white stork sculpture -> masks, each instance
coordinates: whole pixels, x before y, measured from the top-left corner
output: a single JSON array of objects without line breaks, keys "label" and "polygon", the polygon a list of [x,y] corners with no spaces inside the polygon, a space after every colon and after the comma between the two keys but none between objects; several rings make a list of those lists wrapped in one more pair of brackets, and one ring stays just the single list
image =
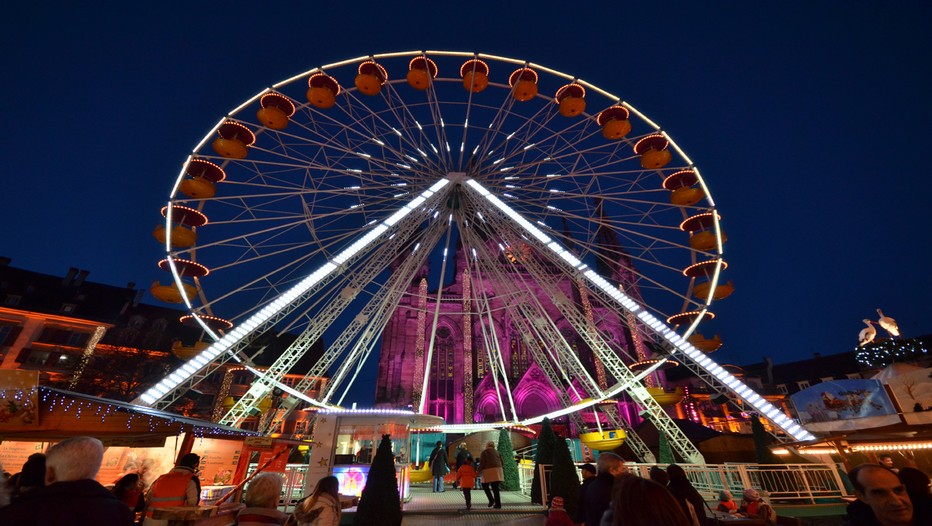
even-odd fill
[{"label": "white stork sculpture", "polygon": [[877,331],[873,324],[872,320],[864,319],[863,322],[868,326],[861,330],[859,334],[859,346],[863,347],[864,346],[870,343],[875,339]]},{"label": "white stork sculpture", "polygon": [[877,308],[876,310],[880,317],[877,323],[893,337],[899,337],[900,333],[896,321],[892,318],[885,316],[880,308]]}]

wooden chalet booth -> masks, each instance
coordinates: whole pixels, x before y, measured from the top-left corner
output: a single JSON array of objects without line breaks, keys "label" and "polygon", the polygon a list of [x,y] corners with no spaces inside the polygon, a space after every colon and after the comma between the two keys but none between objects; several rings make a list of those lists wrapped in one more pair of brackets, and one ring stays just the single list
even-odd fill
[{"label": "wooden chalet booth", "polygon": [[37,371],[0,371],[0,463],[7,472],[16,473],[31,454],[44,451],[53,444],[72,436],[92,436],[104,442],[105,453],[97,481],[106,486],[113,484],[126,473],[139,472],[147,485],[172,468],[182,455],[192,452],[201,456],[199,475],[202,485],[201,505],[196,508],[180,508],[170,512],[156,511],[166,519],[173,519],[169,524],[232,524],[236,512],[243,506],[228,498],[231,504],[216,505],[227,495],[240,487],[246,476],[251,453],[260,450],[259,470],[283,471],[292,445],[259,436],[255,433],[131,404],[38,385]]},{"label": "wooden chalet booth", "polygon": [[894,363],[869,379],[853,379],[822,382],[791,396],[802,424],[819,438],[810,441],[785,444],[770,447],[775,453],[784,455],[794,452],[806,457],[814,457],[823,462],[844,462],[845,470],[864,462],[878,462],[883,456],[891,456],[895,467],[916,467],[927,472],[932,470],[932,369],[908,364]]}]

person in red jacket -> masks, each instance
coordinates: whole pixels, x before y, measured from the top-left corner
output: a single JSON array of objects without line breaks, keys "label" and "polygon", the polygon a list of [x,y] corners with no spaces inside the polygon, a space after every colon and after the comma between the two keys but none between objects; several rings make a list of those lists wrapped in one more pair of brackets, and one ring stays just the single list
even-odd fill
[{"label": "person in red jacket", "polygon": [[456,475],[456,481],[463,492],[467,510],[471,510],[471,492],[475,485],[477,474],[477,472],[471,463],[472,457],[470,456],[467,462],[463,463],[457,470]]},{"label": "person in red jacket", "polygon": [[153,519],[153,509],[158,508],[184,506],[197,506],[200,499],[200,482],[196,475],[200,459],[198,455],[189,452],[181,458],[175,468],[159,477],[151,486],[146,499],[147,505],[144,515],[144,526],[167,526],[167,521]]}]

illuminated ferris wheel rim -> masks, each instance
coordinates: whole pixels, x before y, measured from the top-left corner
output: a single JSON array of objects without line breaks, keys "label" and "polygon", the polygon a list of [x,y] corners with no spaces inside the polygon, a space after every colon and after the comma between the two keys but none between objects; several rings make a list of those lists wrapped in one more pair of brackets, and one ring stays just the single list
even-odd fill
[{"label": "illuminated ferris wheel rim", "polygon": [[[687,165],[687,169],[693,172],[708,204],[707,210],[712,212],[713,221],[712,229],[715,233],[714,257],[704,262],[713,264],[709,281],[711,285],[701,305],[688,314],[687,327],[682,333],[686,336],[691,335],[705,318],[710,304],[721,272],[725,265],[722,259],[723,241],[713,199],[698,168],[670,135],[632,105],[613,94],[577,77],[547,67],[537,63],[490,54],[428,50],[376,54],[349,59],[310,69],[275,84],[259,92],[232,110],[215,125],[201,140],[186,160],[173,186],[169,203],[169,212],[166,216],[166,226],[170,221],[171,207],[179,186],[184,179],[190,163],[205,158],[199,153],[223,124],[235,119],[236,114],[253,105],[268,94],[279,94],[278,90],[298,80],[327,72],[350,65],[395,58],[442,56],[494,61],[549,74],[598,94],[605,98],[609,104],[622,106],[639,118],[667,141]],[[166,239],[167,262],[177,287],[183,287],[183,282],[173,260],[171,241],[172,230],[168,227]],[[186,306],[192,313],[193,318],[215,339],[219,336],[210,325],[202,320],[203,312],[198,312],[188,297],[182,294]],[[437,76],[434,81],[460,82],[459,78]],[[352,92],[358,90],[353,86],[347,87],[339,86],[339,92]],[[539,92],[535,97],[554,101],[551,96]],[[402,83],[403,79],[384,80],[386,84]],[[583,119],[593,119],[595,115],[584,112]],[[268,130],[259,128],[256,133],[261,134]],[[504,86],[490,82],[490,85]]]},{"label": "illuminated ferris wheel rim", "polygon": [[[184,177],[192,163],[204,161],[208,162],[216,157],[210,154],[206,155],[199,153],[214,134],[218,133],[222,136],[221,130],[225,127],[233,127],[243,131],[251,136],[249,143],[250,147],[255,141],[257,135],[264,135],[267,130],[259,126],[255,134],[246,126],[253,120],[249,119],[241,119],[239,114],[243,110],[255,104],[256,101],[260,101],[267,96],[276,96],[284,98],[285,96],[278,93],[278,91],[295,81],[309,75],[311,79],[322,75],[326,75],[332,71],[348,65],[354,65],[361,62],[380,60],[387,60],[402,57],[413,57],[412,62],[419,59],[425,61],[425,63],[430,61],[429,57],[452,57],[469,58],[475,60],[480,59],[505,63],[514,66],[518,66],[518,68],[509,80],[509,85],[516,74],[520,72],[519,79],[523,79],[524,72],[529,69],[542,72],[553,76],[564,81],[569,81],[572,85],[577,86],[580,90],[584,88],[605,98],[607,103],[607,110],[617,107],[625,111],[626,119],[628,114],[632,114],[652,130],[648,134],[643,136],[642,140],[653,138],[664,141],[663,149],[671,148],[685,164],[686,163],[685,167],[695,179],[695,182],[689,184],[698,184],[703,192],[701,198],[708,206],[693,207],[691,204],[683,206],[678,205],[683,215],[683,222],[680,226],[680,230],[687,231],[691,233],[696,231],[683,228],[688,221],[695,219],[695,217],[686,217],[686,208],[699,209],[704,213],[699,215],[706,216],[699,221],[704,229],[713,231],[712,242],[706,246],[710,248],[700,249],[695,249],[695,252],[690,252],[694,257],[697,251],[705,254],[706,261],[698,261],[694,258],[692,264],[687,268],[682,270],[682,274],[690,278],[690,288],[691,290],[699,271],[695,269],[701,265],[702,271],[706,273],[705,277],[712,277],[708,283],[709,287],[707,296],[702,303],[692,301],[693,304],[702,305],[698,310],[691,312],[683,312],[682,315],[686,315],[686,317],[677,321],[691,321],[683,336],[678,335],[674,333],[668,328],[664,326],[663,322],[652,316],[638,304],[632,301],[628,296],[612,286],[603,278],[590,269],[585,272],[586,278],[599,289],[603,295],[602,301],[613,301],[607,298],[613,298],[622,304],[630,303],[625,307],[630,315],[636,313],[637,319],[633,322],[629,320],[629,323],[642,323],[652,331],[662,335],[666,339],[680,350],[684,352],[701,365],[703,363],[713,371],[722,372],[721,368],[714,363],[693,347],[687,343],[684,338],[695,330],[696,325],[705,317],[709,305],[712,301],[719,274],[724,266],[721,256],[722,252],[723,236],[719,227],[719,217],[715,210],[715,206],[704,180],[698,170],[693,163],[665,131],[661,130],[658,126],[626,102],[615,96],[589,83],[576,78],[545,67],[538,64],[534,63],[486,54],[463,53],[453,52],[429,51],[424,52],[416,51],[417,52],[394,53],[381,54],[351,59],[312,69],[308,71],[276,84],[270,88],[263,90],[233,110],[225,117],[218,122],[196,147],[193,154],[189,155],[178,177],[172,190],[171,197],[165,212],[166,220],[166,225],[165,246],[167,254],[164,267],[170,270],[180,291],[185,303],[191,312],[194,320],[201,324],[206,331],[210,333],[216,338],[217,333],[212,330],[210,324],[204,322],[203,318],[207,317],[198,312],[193,305],[191,299],[184,292],[184,287],[179,270],[179,264],[189,276],[194,275],[195,279],[206,276],[209,270],[206,266],[202,265],[198,262],[199,254],[195,256],[194,252],[198,250],[197,248],[189,250],[181,250],[174,253],[171,241],[172,234],[173,236],[171,218],[176,206],[194,203],[200,210],[209,199],[203,200],[194,199],[192,200],[178,200],[176,205],[176,199],[180,185],[184,182]],[[183,377],[192,371],[205,365],[230,348],[233,344],[228,341],[225,345],[218,341],[218,342],[206,351],[199,355],[180,370],[168,376],[169,383],[161,384],[154,390],[154,394],[147,394],[148,400],[152,400],[161,399],[167,392],[171,390],[181,382],[184,381]],[[340,254],[346,253],[339,251],[340,244],[345,240],[353,243],[353,247],[365,240],[366,244],[374,241],[381,233],[374,236],[370,235],[375,232],[379,227],[375,227],[358,241],[353,242],[353,232],[342,231],[336,230],[336,237],[328,240],[329,243],[334,243],[327,248],[333,248],[333,251],[328,250],[322,253],[329,257],[336,253],[338,258]],[[719,380],[736,390],[737,394],[746,400],[755,405],[761,398],[755,394],[733,377],[724,372],[724,376],[719,376]],[[583,192],[575,196],[570,196],[570,198],[581,199],[586,199],[595,197],[599,204],[594,206],[592,203],[587,203],[579,209],[591,212],[596,211],[601,211],[601,203],[604,197],[607,203],[610,197],[606,197],[598,193],[600,188],[586,187]],[[584,241],[590,243],[589,247],[584,245],[584,249],[591,251],[593,250],[593,244],[598,242],[595,235],[603,229],[598,224],[602,222],[601,218],[597,220],[592,216],[580,216],[575,218],[571,217],[569,219],[580,221],[589,220],[596,224],[595,232],[591,230],[583,232],[588,236]],[[425,177],[423,172],[418,172],[419,178],[415,190],[422,189],[431,184],[438,184],[440,179],[444,178],[447,174],[453,170],[447,169],[442,171]],[[238,327],[228,334],[238,333],[244,335],[254,330],[257,326],[262,325],[263,321],[257,321],[255,315],[250,315],[244,323],[245,329]],[[288,302],[289,300],[283,300],[281,296],[277,296],[280,283],[273,283],[274,293],[270,296],[269,305],[263,308],[259,313],[267,311],[269,307],[274,307]],[[515,97],[518,100],[532,100],[543,101],[548,104],[559,98],[559,90],[554,98],[540,94],[535,89],[534,95],[526,99],[522,99]],[[648,173],[662,175],[662,170],[649,168],[647,164],[642,163],[643,169],[636,169],[628,173],[644,174]],[[300,108],[308,113],[305,117],[325,115],[319,111],[312,108],[307,104],[299,102]],[[571,261],[576,258],[570,252],[562,248],[553,252],[560,258],[566,261]],[[421,110],[425,107],[433,111],[435,104],[439,109],[440,101],[435,99],[431,100],[429,97],[427,102],[416,103],[421,105]],[[342,265],[339,262],[335,264],[331,262],[326,265],[314,273],[314,275],[321,275],[322,269],[326,269],[325,274],[332,271],[338,265]],[[507,117],[513,116],[509,105],[505,102],[499,109],[500,113]],[[444,127],[444,122],[441,115],[439,118],[439,126],[437,121],[431,122],[425,121],[436,131]],[[384,218],[380,216],[376,216],[372,221],[368,223],[366,228],[357,228],[356,233],[364,232],[371,225]],[[518,117],[523,119],[523,123],[540,124],[535,119],[538,115],[533,115],[530,117],[523,117],[519,115]],[[594,115],[589,113],[582,113],[582,121],[577,122],[591,123],[591,121],[599,119],[593,119]],[[630,180],[629,188],[635,188],[643,182],[637,176]],[[444,77],[436,78],[436,82],[439,87],[441,82],[451,82],[458,81],[459,79]],[[764,412],[769,417],[777,417],[774,407],[766,406]],[[600,175],[596,167],[587,167],[587,172],[578,175]],[[497,137],[499,130],[495,130],[493,134],[484,136],[480,145],[486,143],[486,138],[490,141]],[[619,144],[623,142],[632,147],[633,152],[639,155],[638,148],[630,140],[626,139],[615,144]],[[503,88],[508,89],[509,86],[499,83],[495,83],[489,82],[488,86],[493,86],[499,89]],[[429,84],[435,81],[427,80],[428,84],[424,89],[431,88],[426,91],[429,95],[434,94],[434,88]],[[259,169],[255,161],[247,161],[243,163],[242,168],[248,170],[245,163],[252,163],[251,169]],[[519,217],[521,213],[528,212],[527,207],[525,202],[525,209],[513,210],[511,211]],[[570,155],[581,156],[587,151],[577,149],[572,151]],[[635,389],[642,402],[646,402],[643,397],[648,395],[641,393],[644,388]],[[444,146],[447,153],[452,153],[448,142],[445,144],[438,142],[443,150]],[[616,172],[605,174],[610,178],[614,176],[622,176],[626,172]],[[467,117],[463,122],[462,126],[464,133],[470,129],[466,123],[469,121]],[[483,194],[481,195],[491,201],[496,199],[492,193]],[[445,156],[434,147],[434,151],[443,162]],[[395,84],[401,84],[401,81],[392,81],[387,83],[392,90]],[[381,213],[391,213],[391,208],[376,209]],[[236,161],[219,161],[225,166],[230,164],[236,165]],[[632,209],[636,210],[637,201],[632,200],[626,203],[632,205]],[[247,284],[250,288],[263,278],[261,277]],[[351,95],[355,96],[355,90],[351,88],[344,91]],[[184,261],[179,255],[191,255],[190,260]],[[611,153],[612,148],[604,148],[601,154]],[[330,79],[336,86],[336,93],[340,92],[339,86],[334,79]],[[403,132],[407,132],[412,129],[409,127],[399,126]],[[348,146],[343,149],[343,153],[351,153],[352,149]],[[480,194],[485,190],[479,186],[474,187]],[[400,136],[403,134],[393,127],[390,129]],[[328,214],[326,206],[322,206],[318,209]],[[531,176],[542,177],[543,175],[539,173],[528,174]],[[585,265],[575,267],[581,271],[585,269]],[[402,98],[401,103],[404,108],[408,110],[408,106],[404,106],[405,102]],[[376,177],[380,175],[377,169],[372,175]],[[512,132],[505,140],[510,139],[516,132]],[[666,181],[664,181],[663,188],[667,190],[672,188],[667,188]],[[422,128],[416,119],[414,121],[418,128]],[[637,218],[639,212],[634,211],[632,215]],[[561,138],[558,131],[552,136]],[[463,153],[464,142],[460,148],[460,153]],[[461,154],[460,159],[460,164],[462,165],[463,158]],[[651,224],[647,226],[662,226],[657,224]],[[409,108],[418,109],[414,104]],[[307,171],[310,172],[310,160],[309,162]],[[485,109],[495,109],[493,105]],[[694,274],[690,274],[690,269],[694,269]],[[325,223],[324,226],[332,226],[332,224]],[[536,72],[534,78],[535,84],[537,79]],[[262,152],[261,148],[257,148],[257,152]],[[345,174],[346,168],[340,168]],[[482,106],[477,104],[476,108],[482,108]],[[492,124],[490,124],[488,129],[492,130]],[[613,225],[606,223],[610,229]],[[351,98],[344,99],[349,103]],[[265,153],[269,153],[273,150],[266,150]],[[427,71],[433,73],[428,66]],[[366,104],[362,104],[363,108],[367,108]],[[241,160],[246,156],[236,158]],[[291,294],[290,290],[284,296]],[[538,220],[538,224],[545,226]],[[229,340],[225,336],[222,340]],[[348,170],[354,171],[363,172],[360,170]],[[490,186],[491,191],[496,189]],[[677,208],[667,205],[665,205],[670,208]],[[290,99],[297,101],[296,97]],[[624,137],[626,132],[619,137]],[[528,147],[534,146],[533,142]],[[533,214],[529,219],[534,219]],[[352,123],[357,125],[359,121]],[[387,134],[387,130],[381,130]],[[506,193],[501,195],[508,197]],[[672,225],[666,227],[672,229]],[[677,246],[683,246],[680,242]],[[544,247],[538,247],[539,251]],[[621,149],[616,146],[615,150]],[[647,402],[651,401],[648,396]],[[560,217],[558,213],[554,216]],[[524,222],[530,224],[526,219]],[[471,94],[469,100],[472,101]],[[494,170],[489,172],[494,174]],[[487,182],[484,178],[482,182]],[[337,238],[337,242],[332,240]],[[568,87],[564,86],[561,90]],[[217,151],[218,155],[222,152]],[[424,158],[428,157],[425,153]],[[308,97],[310,102],[310,93]],[[610,136],[605,135],[607,139]],[[669,154],[667,157],[669,163]],[[291,109],[293,114],[294,108]],[[571,242],[574,240],[570,237]],[[624,254],[622,251],[619,255]],[[516,95],[513,91],[512,95]],[[644,204],[645,201],[639,204]],[[404,205],[407,207],[411,205]],[[638,277],[645,277],[641,275]]]}]

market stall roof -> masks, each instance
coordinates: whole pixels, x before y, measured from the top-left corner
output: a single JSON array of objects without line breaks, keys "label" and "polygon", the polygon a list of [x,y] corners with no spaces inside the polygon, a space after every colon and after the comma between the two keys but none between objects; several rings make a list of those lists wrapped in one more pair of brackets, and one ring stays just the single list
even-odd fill
[{"label": "market stall roof", "polygon": [[74,436],[93,436],[101,440],[108,446],[156,447],[163,445],[166,438],[184,433],[193,433],[196,437],[215,438],[238,438],[260,435],[255,432],[238,429],[129,403],[43,386],[0,390],[0,441],[55,441]]},{"label": "market stall roof", "polygon": [[839,444],[849,452],[862,451],[882,451],[928,449],[932,448],[932,425],[910,425],[903,423],[898,423],[891,425],[866,429],[849,431],[828,435],[809,441],[782,443],[769,446],[773,450],[791,448],[802,452],[823,450],[827,448],[834,448],[835,444]]}]

